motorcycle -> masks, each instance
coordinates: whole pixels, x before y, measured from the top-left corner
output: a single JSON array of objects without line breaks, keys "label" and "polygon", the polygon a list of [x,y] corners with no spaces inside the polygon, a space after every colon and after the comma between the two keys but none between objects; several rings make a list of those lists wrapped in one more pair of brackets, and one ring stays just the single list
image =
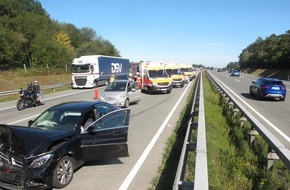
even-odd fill
[{"label": "motorcycle", "polygon": [[30,93],[26,90],[21,89],[19,92],[20,99],[17,101],[16,106],[19,111],[29,107],[33,107],[37,106],[37,102],[35,98],[33,93]]}]

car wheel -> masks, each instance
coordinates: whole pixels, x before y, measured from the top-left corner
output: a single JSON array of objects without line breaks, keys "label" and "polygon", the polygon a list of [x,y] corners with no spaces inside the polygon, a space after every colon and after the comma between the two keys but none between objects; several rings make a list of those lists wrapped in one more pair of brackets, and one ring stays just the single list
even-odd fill
[{"label": "car wheel", "polygon": [[124,105],[125,108],[128,108],[129,106],[129,101],[130,100],[126,99]]},{"label": "car wheel", "polygon": [[19,111],[22,110],[26,109],[25,108],[25,103],[23,99],[19,99],[21,100],[18,100],[16,106]]},{"label": "car wheel", "polygon": [[151,87],[148,87],[148,92],[149,94],[153,94],[153,91]]},{"label": "car wheel", "polygon": [[53,187],[58,188],[62,188],[66,186],[72,181],[73,177],[74,169],[73,158],[72,158],[68,156],[64,156],[57,164],[53,174]]},{"label": "car wheel", "polygon": [[262,96],[261,96],[259,91],[255,92],[257,93],[256,96],[257,94],[257,99],[260,100],[262,99]]},{"label": "car wheel", "polygon": [[252,97],[253,95],[253,91],[252,93],[251,87],[249,91],[249,92]]},{"label": "car wheel", "polygon": [[285,101],[286,97],[285,95],[284,97],[280,98],[280,101]]}]

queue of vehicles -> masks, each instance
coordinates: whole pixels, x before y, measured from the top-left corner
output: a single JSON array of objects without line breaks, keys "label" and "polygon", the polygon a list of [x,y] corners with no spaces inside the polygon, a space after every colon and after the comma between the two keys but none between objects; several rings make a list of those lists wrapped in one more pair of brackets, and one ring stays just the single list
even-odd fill
[{"label": "queue of vehicles", "polygon": [[[141,61],[136,63],[131,63],[131,71],[133,75],[140,75],[141,86],[141,90],[150,94],[154,93],[159,92],[171,93],[173,87],[183,87],[185,83],[190,82],[188,81],[194,79],[196,74],[193,67],[188,65],[182,64],[173,63],[159,62],[148,62],[150,61],[145,62]],[[182,71],[185,67],[187,71]]]},{"label": "queue of vehicles", "polygon": [[[141,101],[141,90],[151,93],[155,92],[170,93],[173,86],[177,86],[182,87],[186,81],[195,78],[183,75],[181,85],[173,85],[173,80],[172,76],[182,74],[180,65],[167,65],[163,63],[155,63],[141,62],[132,65],[131,69],[134,73],[132,76],[119,74],[112,82],[108,84],[100,100],[77,102],[68,102],[53,106],[45,111],[33,121],[28,121],[28,126],[0,125],[0,187],[8,189],[41,189],[62,188],[68,185],[73,178],[74,171],[80,167],[87,161],[106,158],[107,157],[124,157],[129,156],[127,142],[130,113],[130,109],[127,108],[130,103]],[[256,95],[258,99],[267,98],[278,98],[284,102],[286,95],[286,88],[281,80],[269,78],[259,78],[250,85],[250,95]],[[172,72],[166,70],[172,68],[177,71]],[[165,86],[165,90],[161,89]]]},{"label": "queue of vehicles", "polygon": [[[127,143],[130,114],[129,104],[141,101],[141,90],[151,93],[158,92],[170,93],[172,89],[173,80],[179,77],[180,71],[168,74],[161,62],[156,64],[143,62],[138,63],[138,70],[135,71],[134,76],[130,76],[129,60],[125,59],[106,56],[84,56],[74,60],[73,64],[72,83],[72,88],[92,88],[101,85],[107,85],[105,90],[99,100],[67,102],[50,107],[41,114],[34,120],[30,120],[27,126],[20,126],[0,124],[0,188],[11,189],[43,189],[62,188],[68,185],[73,179],[74,172],[86,162],[92,160],[116,157],[116,158],[129,156]],[[114,80],[109,82],[113,74]],[[180,83],[181,87],[185,83]]]}]

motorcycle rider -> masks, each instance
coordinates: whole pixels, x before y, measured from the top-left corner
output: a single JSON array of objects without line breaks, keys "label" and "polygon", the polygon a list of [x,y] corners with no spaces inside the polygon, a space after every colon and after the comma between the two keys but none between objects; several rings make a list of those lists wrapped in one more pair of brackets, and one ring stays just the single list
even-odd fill
[{"label": "motorcycle rider", "polygon": [[34,81],[34,85],[33,88],[34,94],[36,101],[36,105],[43,105],[42,101],[41,103],[40,100],[40,87],[38,83],[38,81]]},{"label": "motorcycle rider", "polygon": [[32,83],[30,82],[28,82],[27,85],[27,89],[26,89],[29,94],[34,94],[33,89]]},{"label": "motorcycle rider", "polygon": [[32,83],[30,82],[28,82],[27,85],[27,89],[26,90],[27,92],[30,96],[32,100],[36,103],[35,99],[36,101],[35,97],[34,88]]}]

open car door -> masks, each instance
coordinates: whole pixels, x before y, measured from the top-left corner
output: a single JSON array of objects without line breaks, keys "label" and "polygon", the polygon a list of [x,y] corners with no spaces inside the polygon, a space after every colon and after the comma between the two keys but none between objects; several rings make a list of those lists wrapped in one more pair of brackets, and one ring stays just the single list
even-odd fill
[{"label": "open car door", "polygon": [[130,109],[121,109],[114,111],[110,112],[103,116],[98,119],[81,134],[82,149],[83,157],[84,161],[97,160],[95,159],[110,157],[108,158],[119,157],[125,157],[129,156],[127,143],[129,122],[130,113]]}]

